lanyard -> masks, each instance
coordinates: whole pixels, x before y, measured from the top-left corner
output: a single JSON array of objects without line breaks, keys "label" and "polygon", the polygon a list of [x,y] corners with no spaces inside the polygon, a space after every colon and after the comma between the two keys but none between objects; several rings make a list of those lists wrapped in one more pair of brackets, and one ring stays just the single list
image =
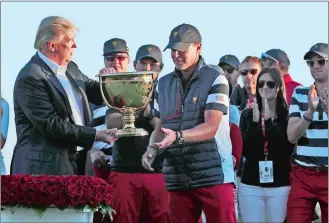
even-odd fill
[{"label": "lanyard", "polygon": [[253,101],[248,98],[247,100],[247,104],[248,108],[252,108],[253,104]]},{"label": "lanyard", "polygon": [[268,142],[265,138],[265,122],[264,115],[265,114],[261,113],[261,120],[262,130],[262,134],[264,138],[264,149],[265,161],[267,161],[268,151]]}]

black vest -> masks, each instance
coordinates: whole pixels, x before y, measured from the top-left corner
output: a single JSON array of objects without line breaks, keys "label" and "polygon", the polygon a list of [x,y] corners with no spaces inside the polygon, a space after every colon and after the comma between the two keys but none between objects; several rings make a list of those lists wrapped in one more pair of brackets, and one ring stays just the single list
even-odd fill
[{"label": "black vest", "polygon": [[[208,94],[214,81],[221,73],[220,69],[214,66],[206,65],[201,57],[200,58],[198,65],[190,81],[187,85],[185,91],[184,90],[181,79],[176,71],[165,76],[160,79],[158,85],[158,100],[160,115],[163,127],[174,131],[190,129],[204,122],[204,115]],[[186,143],[183,145],[173,144],[164,151],[165,158],[162,171],[165,176],[165,181],[167,190],[178,190],[196,188],[210,186],[224,183],[224,175],[221,160],[215,139],[214,138],[207,141],[192,143]]]}]

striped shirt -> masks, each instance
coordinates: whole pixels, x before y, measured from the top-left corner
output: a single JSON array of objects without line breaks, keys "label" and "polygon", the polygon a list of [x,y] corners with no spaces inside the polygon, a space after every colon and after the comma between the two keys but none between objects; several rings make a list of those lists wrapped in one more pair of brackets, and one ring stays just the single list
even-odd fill
[{"label": "striped shirt", "polygon": [[228,183],[235,182],[235,178],[233,161],[232,156],[232,144],[230,134],[229,115],[230,111],[228,91],[228,84],[227,80],[224,75],[219,75],[215,80],[211,89],[209,93],[206,106],[206,110],[218,110],[224,112],[222,117],[217,131],[215,137],[219,153],[222,163],[222,169],[224,173],[224,183]]},{"label": "striped shirt", "polygon": [[[328,165],[328,118],[327,114],[323,110],[321,101],[320,101],[314,114],[313,119],[305,133],[297,142],[297,146],[293,155],[293,159],[299,164],[305,166],[319,166]],[[292,96],[291,103],[289,111],[289,118],[293,117],[297,117],[301,118],[307,112],[308,108],[308,97],[309,87],[300,87],[295,88],[294,92]]]},{"label": "striped shirt", "polygon": [[[93,113],[93,125],[96,130],[100,130],[107,129],[105,122],[106,111],[108,110],[108,107],[104,105],[95,109]],[[101,141],[95,141],[92,147],[98,150],[102,150],[104,149],[106,150],[112,148],[112,145],[105,143]],[[109,152],[112,154],[112,151]]]}]

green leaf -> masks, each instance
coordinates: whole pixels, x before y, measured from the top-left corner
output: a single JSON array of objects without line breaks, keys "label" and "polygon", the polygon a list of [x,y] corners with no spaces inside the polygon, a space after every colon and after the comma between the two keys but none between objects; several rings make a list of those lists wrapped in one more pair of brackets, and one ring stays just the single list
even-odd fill
[{"label": "green leaf", "polygon": [[35,207],[31,209],[33,209],[33,210],[39,218],[42,218],[43,217],[45,212],[47,208],[48,207]]},{"label": "green leaf", "polygon": [[13,206],[9,206],[9,210],[13,216],[14,212],[15,214],[15,208],[20,206],[18,205],[11,205]]},{"label": "green leaf", "polygon": [[103,216],[103,217],[102,221],[104,219],[105,215],[109,215],[111,219],[112,222],[113,220],[113,213],[116,214],[115,210],[110,207],[111,206],[106,205],[106,206],[99,207],[101,208],[101,212]]},{"label": "green leaf", "polygon": [[58,209],[62,211],[63,211],[68,207],[63,206],[58,208]]},{"label": "green leaf", "polygon": [[78,213],[83,212],[85,205],[81,206],[74,207],[74,208]]}]

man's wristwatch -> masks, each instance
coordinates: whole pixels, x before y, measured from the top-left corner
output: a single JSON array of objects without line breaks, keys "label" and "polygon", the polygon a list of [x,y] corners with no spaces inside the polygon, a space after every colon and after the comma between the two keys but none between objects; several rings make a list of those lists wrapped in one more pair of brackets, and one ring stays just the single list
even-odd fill
[{"label": "man's wristwatch", "polygon": [[179,135],[177,131],[176,133],[176,142],[180,145],[184,144],[185,143],[185,139],[183,135],[183,132],[181,131],[179,131]]}]

